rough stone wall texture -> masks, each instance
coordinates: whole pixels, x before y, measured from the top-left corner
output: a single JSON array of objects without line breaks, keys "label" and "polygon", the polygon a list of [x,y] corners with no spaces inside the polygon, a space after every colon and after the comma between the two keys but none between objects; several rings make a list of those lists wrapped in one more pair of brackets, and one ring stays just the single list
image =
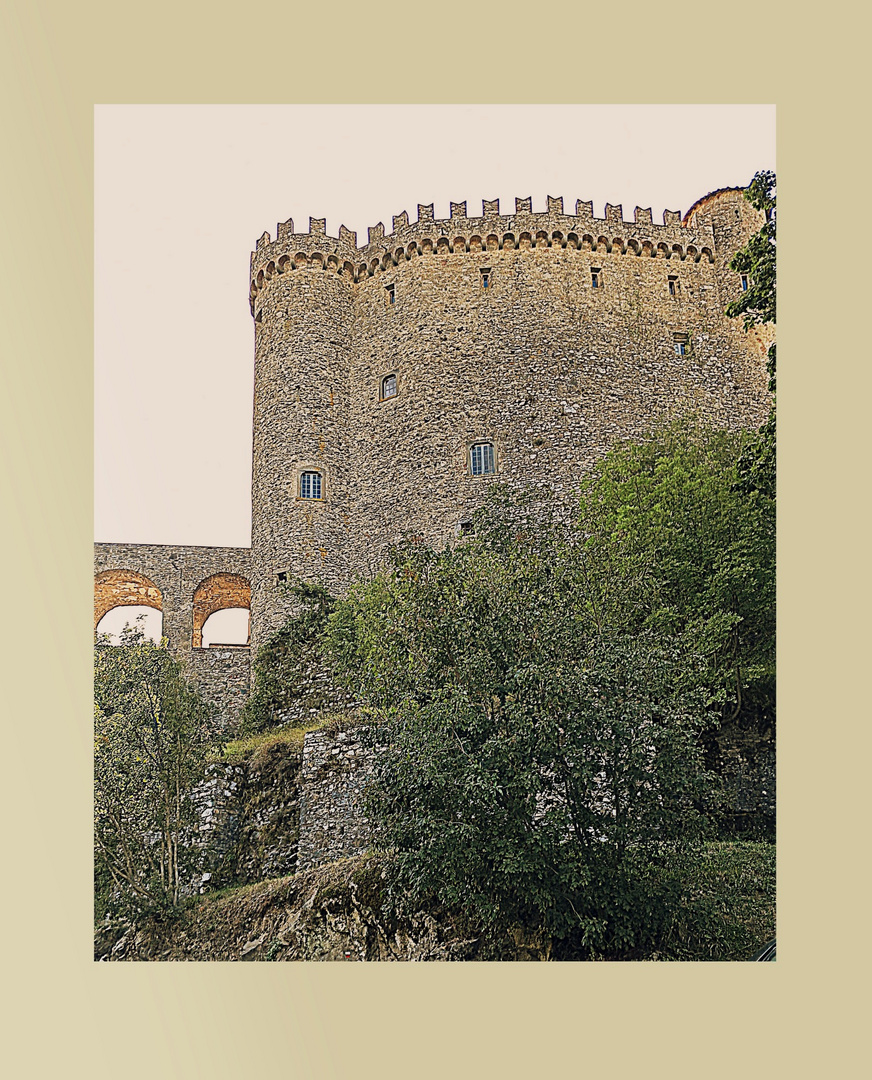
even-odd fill
[{"label": "rough stone wall texture", "polygon": [[324,730],[306,733],[302,752],[284,744],[276,744],[241,764],[217,763],[208,766],[204,782],[193,792],[200,822],[195,842],[203,849],[205,872],[201,890],[228,884],[242,884],[288,874],[363,852],[370,838],[363,800],[364,786],[371,775],[376,749],[366,742],[362,727],[343,731]]},{"label": "rough stone wall texture", "polygon": [[296,869],[300,814],[299,793],[300,752],[284,745],[271,747],[268,753],[240,764],[216,763],[207,768],[205,781],[193,793],[200,821],[196,841],[203,851],[204,876],[198,884],[200,892],[230,884],[245,884],[293,873]]},{"label": "rough stone wall texture", "polygon": [[325,730],[306,733],[300,777],[300,819],[297,870],[302,871],[324,863],[363,852],[370,841],[369,824],[365,814],[364,797],[365,786],[371,777],[377,749],[369,744],[364,727],[335,733]]},{"label": "rough stone wall texture", "polygon": [[248,606],[251,551],[243,548],[97,543],[95,547],[95,626],[108,611],[122,603],[160,608],[163,616],[163,634],[171,651],[186,668],[192,681],[206,699],[216,704],[226,725],[232,724],[243,701],[248,680],[249,651],[247,647],[213,650],[194,647],[195,611],[198,619],[206,609],[209,614],[226,607]]},{"label": "rough stone wall texture", "polygon": [[250,650],[248,646],[196,648],[189,651],[187,662],[188,677],[206,701],[215,706],[220,714],[223,728],[227,731],[231,729],[247,699],[250,687]]},{"label": "rough stone wall texture", "polygon": [[[723,316],[725,305],[740,294],[740,279],[726,264],[763,221],[737,190],[726,190],[701,199],[686,216],[667,211],[663,225],[653,225],[650,212],[637,207],[633,222],[624,222],[621,206],[607,206],[604,219],[594,217],[591,203],[578,202],[572,214],[564,213],[562,200],[549,198],[545,212],[533,212],[530,200],[516,200],[515,214],[500,214],[498,202],[484,202],[481,217],[467,217],[465,203],[451,203],[451,219],[434,220],[432,207],[419,206],[417,222],[397,214],[389,237],[378,224],[362,247],[344,226],[338,238],[325,236],[323,220],[311,219],[308,233],[295,233],[292,221],[279,226],[275,242],[265,233],[252,256],[251,306],[256,328],[252,544],[252,644],[260,643],[285,617],[276,575],[283,572],[318,578],[341,593],[353,575],[373,571],[385,546],[405,531],[443,545],[478,504],[491,480],[550,488],[558,500],[571,504],[580,476],[618,439],[639,434],[658,420],[691,411],[720,426],[759,425],[767,409],[765,353],[769,338]],[[491,478],[470,475],[470,447],[480,440],[494,444],[496,472]],[[301,498],[300,473],[309,469],[322,472],[322,499]],[[382,383],[387,375],[397,376],[397,395],[383,399]]]}]

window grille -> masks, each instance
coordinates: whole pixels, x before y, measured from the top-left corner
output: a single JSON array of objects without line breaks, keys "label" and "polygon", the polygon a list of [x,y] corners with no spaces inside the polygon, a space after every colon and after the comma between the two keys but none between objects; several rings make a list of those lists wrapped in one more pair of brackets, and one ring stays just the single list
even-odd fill
[{"label": "window grille", "polygon": [[397,378],[395,373],[387,376],[382,381],[381,396],[382,400],[397,396]]},{"label": "window grille", "polygon": [[492,443],[480,443],[471,447],[470,455],[471,461],[471,475],[476,476],[491,475],[495,473],[495,465],[494,448]]},{"label": "window grille", "polygon": [[300,497],[304,499],[321,499],[322,495],[322,477],[320,472],[302,472],[300,480]]}]

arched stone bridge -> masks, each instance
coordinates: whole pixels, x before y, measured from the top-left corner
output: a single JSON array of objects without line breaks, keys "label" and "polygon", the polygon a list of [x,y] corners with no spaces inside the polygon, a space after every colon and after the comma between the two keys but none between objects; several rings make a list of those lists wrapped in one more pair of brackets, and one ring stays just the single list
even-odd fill
[{"label": "arched stone bridge", "polygon": [[248,645],[202,648],[202,631],[206,620],[217,611],[232,608],[250,608],[250,548],[243,548],[95,543],[95,598],[94,629],[109,611],[117,607],[131,605],[152,607],[162,612],[164,636],[170,649],[186,668],[190,679],[206,699],[218,706],[225,724],[231,724],[245,700],[250,685],[250,658]]}]

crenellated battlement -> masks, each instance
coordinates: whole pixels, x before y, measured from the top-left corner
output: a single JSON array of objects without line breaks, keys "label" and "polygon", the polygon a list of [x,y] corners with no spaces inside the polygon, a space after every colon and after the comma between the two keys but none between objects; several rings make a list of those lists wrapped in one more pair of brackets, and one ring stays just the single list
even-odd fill
[{"label": "crenellated battlement", "polygon": [[481,216],[469,217],[466,202],[449,202],[449,217],[436,219],[433,204],[417,204],[417,221],[410,222],[407,210],[393,216],[391,233],[387,235],[383,221],[368,228],[366,243],[358,247],[356,233],[341,224],[338,237],[327,236],[325,219],[309,218],[309,231],[296,234],[291,218],[277,226],[275,242],[265,231],[251,256],[250,302],[253,314],[257,295],[275,275],[304,268],[315,268],[336,273],[352,284],[417,257],[514,249],[566,248],[615,255],[714,262],[714,235],[710,224],[701,222],[690,227],[679,211],[664,211],[662,224],[654,224],[651,210],[636,206],[632,222],[624,221],[622,204],[606,204],[603,217],[594,216],[592,201],[576,200],[574,213],[564,213],[563,197],[547,196],[545,211],[534,211],[531,197],[515,198],[514,214],[501,214],[500,199],[483,200]]}]

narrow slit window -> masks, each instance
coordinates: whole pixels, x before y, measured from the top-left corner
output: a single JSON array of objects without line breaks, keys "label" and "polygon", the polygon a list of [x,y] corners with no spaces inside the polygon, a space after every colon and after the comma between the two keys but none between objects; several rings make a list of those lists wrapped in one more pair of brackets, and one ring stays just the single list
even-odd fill
[{"label": "narrow slit window", "polygon": [[602,273],[600,268],[591,268],[591,280],[592,288],[602,288],[603,284],[602,277]]},{"label": "narrow slit window", "polygon": [[396,297],[395,292],[395,285],[393,284],[385,286],[386,300],[388,306],[394,305]]},{"label": "narrow slit window", "polygon": [[474,444],[470,451],[470,467],[472,476],[482,476],[495,474],[495,463],[494,448],[492,442]]},{"label": "narrow slit window", "polygon": [[391,374],[383,378],[381,386],[381,401],[397,396],[397,378],[396,374]]},{"label": "narrow slit window", "polygon": [[487,289],[491,287],[491,268],[480,268],[481,282],[481,286],[483,289]]},{"label": "narrow slit window", "polygon": [[674,297],[678,297],[680,294],[680,283],[677,276],[671,275],[668,278],[668,284],[669,294]]},{"label": "narrow slit window", "polygon": [[749,280],[747,275],[743,274],[741,277],[741,287],[743,292],[749,290]]},{"label": "narrow slit window", "polygon": [[301,474],[300,481],[300,497],[303,499],[322,499],[322,476],[320,472],[314,471],[306,471]]},{"label": "narrow slit window", "polygon": [[673,335],[673,345],[676,355],[682,357],[686,355],[688,350],[688,338],[687,334],[677,334],[679,333]]}]

